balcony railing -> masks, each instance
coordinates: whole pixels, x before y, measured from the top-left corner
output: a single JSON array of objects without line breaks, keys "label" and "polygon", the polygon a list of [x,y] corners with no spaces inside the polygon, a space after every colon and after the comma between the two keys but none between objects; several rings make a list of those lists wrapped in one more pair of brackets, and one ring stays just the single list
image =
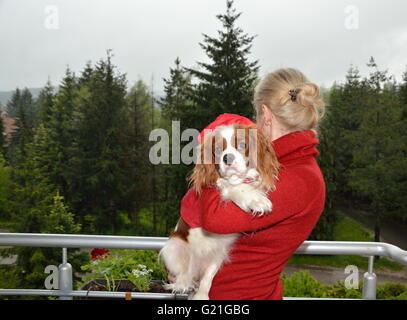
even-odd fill
[{"label": "balcony railing", "polygon": [[[168,238],[162,237],[142,237],[87,235],[53,234],[7,233],[0,233],[0,246],[49,247],[57,247],[62,248],[62,263],[58,268],[58,290],[42,289],[0,289],[0,295],[20,295],[59,296],[61,300],[69,300],[74,297],[119,298],[152,299],[186,299],[187,295],[164,293],[151,293],[95,291],[72,290],[72,268],[67,259],[67,248],[98,248],[121,249],[152,250],[160,250]],[[368,271],[364,274],[362,299],[376,299],[376,276],[373,272],[374,256],[386,257],[407,266],[407,252],[393,245],[379,242],[348,242],[326,241],[306,241],[296,250],[295,254],[324,255],[354,255],[369,256]]]}]

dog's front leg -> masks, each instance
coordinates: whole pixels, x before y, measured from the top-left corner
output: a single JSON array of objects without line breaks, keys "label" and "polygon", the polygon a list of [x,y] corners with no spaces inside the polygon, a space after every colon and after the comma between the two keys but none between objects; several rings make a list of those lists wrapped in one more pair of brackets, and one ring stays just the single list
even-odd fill
[{"label": "dog's front leg", "polygon": [[220,266],[218,263],[214,263],[209,264],[204,273],[204,275],[200,280],[199,287],[197,291],[192,298],[192,300],[209,300],[209,293],[212,283],[214,277],[218,271]]},{"label": "dog's front leg", "polygon": [[267,194],[260,189],[250,184],[240,184],[238,185],[230,186],[224,190],[228,190],[227,194],[224,192],[222,192],[222,199],[232,201],[243,210],[247,212],[252,211],[254,215],[259,214],[261,215],[267,212],[272,212],[272,202],[268,199]]}]

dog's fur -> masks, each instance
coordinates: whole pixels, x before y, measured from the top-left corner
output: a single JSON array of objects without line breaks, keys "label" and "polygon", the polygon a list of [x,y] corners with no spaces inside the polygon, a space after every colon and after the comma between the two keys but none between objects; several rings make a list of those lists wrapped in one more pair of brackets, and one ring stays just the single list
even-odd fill
[{"label": "dog's fur", "polygon": [[[244,211],[260,215],[272,211],[272,204],[268,198],[267,193],[274,189],[278,173],[278,161],[269,141],[256,126],[235,125],[217,127],[213,132],[206,134],[198,149],[198,161],[190,178],[191,183],[197,194],[201,193],[203,188],[215,185],[221,192],[222,201],[232,201]],[[160,252],[160,257],[163,261],[168,272],[175,277],[176,281],[165,286],[175,292],[189,292],[192,299],[209,299],[209,293],[213,278],[227,258],[231,247],[240,234],[216,234],[208,232],[200,228],[191,228],[181,217],[168,241]]]}]

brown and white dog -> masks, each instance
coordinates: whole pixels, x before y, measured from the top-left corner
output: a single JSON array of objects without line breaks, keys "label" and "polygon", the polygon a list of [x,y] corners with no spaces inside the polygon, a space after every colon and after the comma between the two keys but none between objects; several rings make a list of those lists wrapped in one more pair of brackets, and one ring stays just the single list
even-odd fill
[{"label": "brown and white dog", "polygon": [[[215,185],[220,190],[222,201],[232,201],[244,211],[260,215],[271,212],[273,206],[266,193],[274,189],[278,173],[278,161],[269,141],[256,126],[238,125],[230,125],[228,126],[220,126],[205,136],[202,143],[198,146],[197,163],[190,178],[191,183],[198,195],[204,187]],[[228,258],[228,254],[231,247],[240,234],[216,234],[208,232],[200,228],[191,228],[181,217],[172,234],[160,252],[160,257],[163,261],[168,272],[177,280],[165,287],[176,292],[190,293],[189,298],[201,300],[207,299],[213,279],[221,266]]]}]

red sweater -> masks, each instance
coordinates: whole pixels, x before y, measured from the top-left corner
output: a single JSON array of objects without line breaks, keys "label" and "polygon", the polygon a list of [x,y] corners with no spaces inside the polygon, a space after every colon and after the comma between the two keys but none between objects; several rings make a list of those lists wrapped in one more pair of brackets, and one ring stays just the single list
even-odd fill
[{"label": "red sweater", "polygon": [[245,299],[282,299],[283,291],[280,275],[288,260],[295,251],[308,237],[323,211],[325,199],[325,186],[322,174],[315,158],[319,154],[315,147],[318,142],[313,131],[297,131],[281,137],[273,142],[273,146],[281,166],[279,178],[276,184],[276,191],[268,193],[273,205],[273,211],[261,217],[254,217],[249,213],[243,211],[232,202],[221,202],[220,193],[215,187],[204,189],[198,200],[191,189],[183,199],[181,214],[187,223],[192,222],[191,216],[197,217],[196,210],[194,216],[189,208],[199,207],[200,219],[195,221],[195,227],[201,224],[204,229],[210,232],[219,234],[244,233],[237,241],[230,252],[230,261],[225,263],[214,278],[209,296],[212,299],[226,299],[230,300]]}]

